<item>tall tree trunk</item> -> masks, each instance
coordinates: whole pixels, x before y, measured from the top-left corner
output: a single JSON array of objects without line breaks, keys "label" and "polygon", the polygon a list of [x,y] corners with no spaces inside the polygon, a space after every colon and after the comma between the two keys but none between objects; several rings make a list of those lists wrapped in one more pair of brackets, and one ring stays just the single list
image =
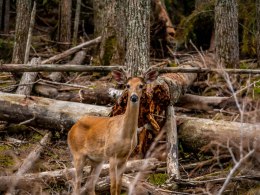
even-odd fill
[{"label": "tall tree trunk", "polygon": [[260,68],[260,0],[256,0],[256,11],[257,17],[256,15],[257,31],[256,37],[257,53],[257,67]]},{"label": "tall tree trunk", "polygon": [[210,3],[211,0],[196,0],[195,3],[195,9],[198,9],[204,5]]},{"label": "tall tree trunk", "polygon": [[104,16],[104,14],[106,10],[106,1],[102,0],[93,0],[93,6],[94,12],[93,10],[94,18],[94,33],[95,37],[97,37],[101,35],[103,30],[104,20],[103,22]]},{"label": "tall tree trunk", "polygon": [[3,13],[4,7],[3,9],[4,4],[3,0],[0,0],[0,31],[2,29],[2,25],[3,17],[4,17]]},{"label": "tall tree trunk", "polygon": [[238,9],[237,0],[217,0],[215,6],[215,34],[216,52],[216,56],[218,63],[229,68],[234,68],[238,67],[239,59],[239,51],[238,28]]},{"label": "tall tree trunk", "polygon": [[117,42],[116,35],[117,31],[116,24],[116,19],[115,15],[116,15],[115,9],[116,5],[116,1],[114,0],[105,0],[104,2],[105,6],[102,15],[102,21],[98,22],[100,26],[100,23],[103,23],[101,29],[102,27],[102,34],[101,47],[99,56],[100,60],[100,64],[105,65],[109,65],[116,54],[117,48]]},{"label": "tall tree trunk", "polygon": [[139,75],[143,72],[149,67],[150,55],[149,56],[150,48],[150,1],[144,0],[133,1],[131,0],[127,0],[126,3],[126,58],[126,62],[127,70],[131,76]]},{"label": "tall tree trunk", "polygon": [[72,0],[61,0],[60,2],[59,27],[59,36],[58,41],[64,43],[59,47],[63,50],[68,49],[70,45],[71,37],[71,16]]},{"label": "tall tree trunk", "polygon": [[95,0],[94,6],[95,14],[94,12],[95,32],[95,36],[102,35],[99,57],[100,61],[100,64],[105,65],[115,64],[119,64],[123,65],[125,60],[125,23],[126,25],[125,18],[125,2],[122,0],[104,0],[106,1]]},{"label": "tall tree trunk", "polygon": [[81,0],[77,0],[76,10],[75,14],[74,27],[73,35],[73,39],[72,43],[73,41],[73,46],[76,46],[77,42],[78,30],[80,17],[81,5]]},{"label": "tall tree trunk", "polygon": [[8,33],[9,32],[9,28],[10,14],[10,0],[5,0],[5,5],[4,20],[4,33]]},{"label": "tall tree trunk", "polygon": [[31,1],[29,0],[17,0],[16,3],[16,14],[17,12],[16,18],[15,37],[14,47],[13,50],[12,63],[21,64],[24,62],[25,49],[26,47],[28,33],[30,20],[30,9]]}]

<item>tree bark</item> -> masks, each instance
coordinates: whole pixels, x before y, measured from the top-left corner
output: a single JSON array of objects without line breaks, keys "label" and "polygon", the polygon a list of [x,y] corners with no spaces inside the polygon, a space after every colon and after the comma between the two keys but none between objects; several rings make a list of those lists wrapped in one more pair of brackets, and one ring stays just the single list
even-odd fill
[{"label": "tree bark", "polygon": [[93,11],[94,17],[94,33],[95,37],[101,36],[104,26],[104,14],[106,11],[106,1],[102,0],[93,0],[93,7],[94,13]]},{"label": "tree bark", "polygon": [[234,68],[238,67],[239,63],[239,51],[238,28],[238,7],[237,0],[228,0],[230,1],[222,0],[217,0],[215,6],[215,33],[216,53],[216,57],[219,65],[221,65],[225,67]]},{"label": "tree bark", "polygon": [[98,115],[106,116],[110,113],[110,108],[102,107],[100,106],[88,105],[77,103],[71,103],[64,101],[59,101],[46,98],[42,98],[33,96],[18,95],[16,94],[0,93],[0,120],[12,122],[17,123],[28,121],[28,125],[37,126],[42,128],[62,131],[65,130],[65,132],[70,129],[73,124],[81,117],[84,115]]},{"label": "tree bark", "polygon": [[[204,148],[204,150],[206,145],[210,150],[210,144],[217,144],[227,146],[228,141],[232,147],[233,151],[239,151],[240,144],[243,144],[244,149],[246,150],[249,148],[255,148],[257,153],[255,154],[260,161],[259,157],[260,151],[260,125],[258,124],[241,123],[237,122],[232,122],[220,120],[215,120],[187,117],[183,117],[179,116],[177,120],[178,122],[178,126],[179,138],[182,143],[184,147],[197,152]],[[240,143],[240,136],[244,137],[243,138],[243,143]]]},{"label": "tree bark", "polygon": [[4,8],[3,6],[4,4],[4,0],[0,0],[0,30],[1,30],[3,26],[2,22],[4,17],[3,13],[5,12],[3,12]]},{"label": "tree bark", "polygon": [[5,6],[4,21],[4,33],[8,34],[9,30],[10,23],[9,25],[10,17],[10,0],[5,0]]},{"label": "tree bark", "polygon": [[260,68],[260,0],[256,0],[256,24],[257,22],[256,27],[257,25],[256,30],[257,28],[256,37],[257,53],[257,67]]},{"label": "tree bark", "polygon": [[24,62],[25,51],[27,39],[28,31],[29,31],[30,15],[30,5],[31,1],[29,0],[17,0],[16,3],[16,14],[17,12],[16,18],[15,37],[14,46],[13,50],[12,63],[16,64],[20,64]]},{"label": "tree bark", "polygon": [[75,14],[74,25],[73,36],[72,41],[74,47],[77,44],[78,32],[80,18],[81,6],[81,0],[77,0],[77,2]]},{"label": "tree bark", "polygon": [[[83,50],[78,52],[77,52],[72,60],[66,64],[73,64],[78,65],[82,64],[82,63],[84,60],[86,56],[86,52]],[[47,77],[49,78],[53,81],[54,81],[58,82],[61,81],[62,76],[62,72],[53,72]]]},{"label": "tree bark", "polygon": [[149,56],[150,48],[150,1],[145,0],[141,0],[137,1],[127,0],[126,3],[126,59],[125,64],[126,62],[126,67],[128,72],[131,76],[135,76],[140,75],[148,69],[150,60]]},{"label": "tree bark", "polygon": [[[22,77],[19,84],[21,85],[17,87],[16,94],[30,95],[31,92],[33,87],[33,84],[32,84],[35,80],[37,76],[38,72],[25,72]],[[31,65],[39,65],[41,61],[40,60],[39,58],[33,58],[31,61]]]},{"label": "tree bark", "polygon": [[[18,123],[30,120],[27,124],[38,127],[43,127],[46,129],[62,130],[66,132],[78,119],[84,115],[95,115],[108,116],[111,110],[109,107],[96,106],[70,102],[61,101],[31,96],[27,97],[23,95],[4,93],[0,93],[0,120]],[[225,144],[228,138],[232,141],[236,142],[240,134],[240,129],[247,133],[243,134],[245,141],[245,145],[249,140],[253,140],[260,137],[260,124],[254,124],[223,121],[214,121],[207,119],[200,119],[184,117],[177,117],[177,123],[179,127],[179,135],[182,142],[191,149],[198,150],[212,141],[218,141]],[[256,145],[260,150],[260,144]]]},{"label": "tree bark", "polygon": [[58,37],[59,35],[58,41],[64,43],[59,47],[63,50],[67,49],[70,47],[71,41],[71,16],[72,4],[72,0],[61,0],[60,3],[59,23],[59,32]]},{"label": "tree bark", "polygon": [[115,9],[116,5],[116,1],[114,0],[105,0],[104,3],[105,5],[105,9],[102,15],[103,16],[102,23],[103,21],[102,30],[102,39],[100,47],[100,52],[99,56],[100,60],[100,64],[105,65],[111,65],[113,59],[114,63],[119,63],[115,59],[117,55],[117,38],[116,34],[117,32],[116,23],[116,19],[115,15],[116,15]]}]

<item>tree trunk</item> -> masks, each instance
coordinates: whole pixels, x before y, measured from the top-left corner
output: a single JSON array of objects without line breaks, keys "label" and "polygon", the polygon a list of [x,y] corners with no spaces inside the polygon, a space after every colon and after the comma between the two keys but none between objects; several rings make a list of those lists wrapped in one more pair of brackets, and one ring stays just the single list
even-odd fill
[{"label": "tree trunk", "polygon": [[260,0],[256,0],[256,14],[257,14],[256,18],[257,28],[256,37],[257,53],[257,65],[259,69],[260,67]]},{"label": "tree trunk", "polygon": [[216,57],[219,65],[221,65],[225,67],[234,68],[238,67],[239,63],[239,51],[238,28],[238,7],[237,0],[217,0],[215,6],[215,33],[216,53]]},{"label": "tree trunk", "polygon": [[29,29],[30,17],[30,0],[17,0],[16,3],[16,14],[17,12],[16,18],[15,37],[14,48],[13,50],[12,63],[19,64],[23,63],[24,61],[26,44],[27,42],[27,38]]},{"label": "tree trunk", "polygon": [[[33,84],[30,84],[34,82],[37,76],[38,72],[25,72],[22,77],[19,84],[21,85],[17,88],[16,93],[17,94],[30,95],[33,87]],[[32,65],[39,65],[41,61],[39,58],[33,58],[30,63]]]},{"label": "tree trunk", "polygon": [[202,6],[206,6],[204,5],[210,3],[211,0],[196,0],[195,3],[195,9],[198,9],[202,7]]},{"label": "tree trunk", "polygon": [[0,30],[1,30],[3,26],[2,22],[4,17],[3,13],[5,12],[3,12],[4,8],[4,2],[3,1],[5,0],[0,0]]},{"label": "tree trunk", "polygon": [[59,23],[59,36],[58,41],[64,43],[59,47],[63,50],[67,49],[70,47],[71,39],[71,16],[72,4],[72,0],[61,0],[60,2],[60,6]]},{"label": "tree trunk", "polygon": [[150,54],[149,56],[150,48],[150,1],[144,0],[133,1],[131,0],[127,0],[125,5],[126,9],[126,64],[127,70],[130,74],[132,76],[140,75],[148,69],[150,60]]},{"label": "tree trunk", "polygon": [[10,23],[9,25],[10,17],[10,0],[5,0],[5,6],[4,21],[4,33],[8,34],[9,32],[9,27]]},{"label": "tree trunk", "polygon": [[94,12],[93,10],[94,18],[94,33],[95,37],[101,36],[104,26],[104,15],[106,11],[106,1],[102,0],[93,0],[93,8]]},{"label": "tree trunk", "polygon": [[76,10],[75,15],[74,26],[73,37],[72,42],[74,47],[77,43],[78,33],[78,31],[80,18],[81,6],[81,0],[77,0]]},{"label": "tree trunk", "polygon": [[115,24],[116,20],[115,14],[116,15],[115,9],[116,5],[116,1],[114,0],[106,0],[104,1],[105,7],[105,9],[102,15],[103,17],[102,21],[103,23],[102,28],[103,28],[102,32],[102,36],[101,47],[99,56],[100,60],[100,64],[105,65],[110,65],[112,62],[113,59],[113,63],[119,63],[115,61],[114,62],[113,58],[116,58],[117,46],[117,39],[116,32],[117,34],[116,22]]},{"label": "tree trunk", "polygon": [[102,34],[102,39],[100,47],[99,60],[100,58],[100,64],[104,65],[117,64],[123,65],[125,60],[125,2],[121,1],[111,0],[106,0],[101,2],[98,0],[96,0],[95,10],[96,10],[95,17],[96,15],[95,24],[96,34]]}]

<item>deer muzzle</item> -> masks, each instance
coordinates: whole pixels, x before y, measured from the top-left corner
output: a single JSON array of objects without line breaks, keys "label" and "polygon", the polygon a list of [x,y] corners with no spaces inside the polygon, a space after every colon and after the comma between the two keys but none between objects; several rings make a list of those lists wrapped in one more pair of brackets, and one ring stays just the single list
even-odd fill
[{"label": "deer muzzle", "polygon": [[130,96],[130,101],[135,103],[136,102],[137,102],[139,98],[138,97],[136,94],[134,94]]}]

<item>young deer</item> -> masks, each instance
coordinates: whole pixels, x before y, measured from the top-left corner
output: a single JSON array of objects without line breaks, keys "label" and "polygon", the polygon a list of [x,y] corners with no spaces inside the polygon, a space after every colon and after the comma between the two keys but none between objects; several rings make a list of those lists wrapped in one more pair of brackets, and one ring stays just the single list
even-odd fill
[{"label": "young deer", "polygon": [[72,127],[68,134],[68,145],[73,156],[74,164],[76,170],[74,188],[74,194],[80,194],[80,190],[83,170],[83,167],[87,158],[91,164],[91,174],[87,186],[88,194],[95,194],[95,185],[100,173],[104,161],[109,160],[110,164],[110,178],[111,184],[110,191],[112,195],[119,195],[121,190],[121,181],[125,166],[129,156],[137,144],[137,134],[139,110],[140,101],[142,94],[145,85],[157,79],[158,73],[157,71],[151,70],[143,74],[143,77],[139,77],[127,78],[126,73],[123,71],[112,71],[113,78],[120,84],[125,84],[128,92],[128,100],[125,114],[112,117],[104,117],[84,116]]}]

